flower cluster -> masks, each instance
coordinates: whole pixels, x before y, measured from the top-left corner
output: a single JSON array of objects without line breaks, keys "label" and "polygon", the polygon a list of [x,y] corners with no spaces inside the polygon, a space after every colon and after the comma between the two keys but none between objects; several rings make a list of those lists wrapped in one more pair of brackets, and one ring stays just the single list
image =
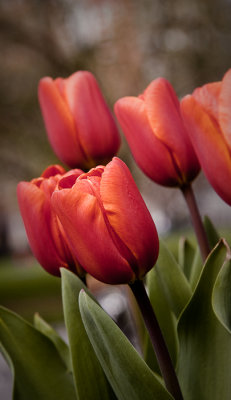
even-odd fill
[{"label": "flower cluster", "polygon": [[[92,73],[80,71],[65,79],[43,78],[39,84],[39,100],[49,140],[57,156],[71,169],[67,171],[60,165],[49,166],[41,175],[30,182],[19,182],[17,191],[19,205],[32,251],[45,270],[54,275],[61,276],[65,320],[70,346],[70,354],[61,339],[37,316],[36,330],[0,307],[0,317],[3,327],[0,339],[14,361],[16,373],[26,370],[20,345],[28,352],[26,340],[29,337],[29,355],[36,349],[36,362],[52,379],[40,387],[35,374],[25,375],[30,387],[25,397],[24,385],[16,387],[22,398],[29,399],[35,388],[41,391],[41,398],[65,398],[68,390],[73,399],[139,399],[182,400],[202,399],[229,400],[231,395],[230,376],[231,339],[230,312],[230,296],[231,274],[230,250],[225,240],[218,241],[219,236],[210,221],[202,222],[192,189],[191,184],[202,169],[215,190],[225,202],[231,205],[231,69],[221,81],[204,85],[179,101],[170,83],[162,78],[155,79],[139,97],[123,97],[116,102],[114,111],[136,162],[146,175],[160,185],[179,188],[184,196],[190,212],[202,258],[198,257],[197,248],[184,241],[179,250],[179,261],[175,260],[162,243],[159,249],[159,239],[154,222],[126,164],[116,156],[120,143],[119,130]],[[141,323],[143,358],[138,354],[113,322],[87,293],[86,273],[107,284],[129,284],[142,314],[150,339],[150,343]],[[149,297],[142,280],[149,271],[147,281]],[[141,318],[138,312],[133,310],[135,320]],[[55,397],[49,395],[57,385]],[[7,340],[10,332],[14,340]],[[50,339],[52,346],[47,346]]]},{"label": "flower cluster", "polygon": [[[117,157],[112,158],[118,151],[120,139],[116,124],[94,77],[90,72],[78,71],[66,79],[42,78],[39,84],[39,100],[49,140],[57,156],[65,163],[73,169],[67,172],[60,166],[52,166],[47,168],[40,177],[29,182],[20,182],[18,186],[18,200],[30,244],[35,256],[44,268],[52,274],[59,275],[59,268],[64,267],[76,272],[81,277],[86,271],[103,282],[114,284],[132,282],[143,277],[155,264],[158,254],[158,237],[154,223],[127,166]],[[170,83],[162,77],[153,81],[139,97],[127,97],[119,99],[115,105],[115,112],[135,160],[145,174],[158,184],[182,188],[189,186],[191,181],[198,175],[201,166],[216,191],[227,203],[231,204],[230,180],[231,176],[231,115],[230,109],[231,93],[231,70],[228,70],[222,81],[205,85],[179,101]]]},{"label": "flower cluster", "polygon": [[35,256],[44,268],[52,274],[59,275],[60,267],[68,268],[82,276],[84,271],[104,282],[112,284],[128,283],[143,277],[155,264],[158,254],[159,243],[155,225],[128,168],[123,161],[116,157],[106,165],[97,166],[98,162],[106,164],[116,153],[120,142],[119,133],[111,113],[105,102],[95,79],[91,73],[79,71],[66,79],[43,78],[39,84],[39,99],[50,142],[55,152],[69,167],[85,169],[89,166],[93,167],[87,172],[77,169],[66,171],[60,166],[49,166],[40,177],[29,182],[20,182],[18,186],[18,200],[30,244]]}]

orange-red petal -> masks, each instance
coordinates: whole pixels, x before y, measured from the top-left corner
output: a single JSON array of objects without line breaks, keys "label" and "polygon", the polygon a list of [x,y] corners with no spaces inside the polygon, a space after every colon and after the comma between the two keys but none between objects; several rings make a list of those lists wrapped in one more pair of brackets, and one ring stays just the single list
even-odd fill
[{"label": "orange-red petal", "polygon": [[46,168],[41,175],[41,177],[46,178],[60,174],[61,175],[65,174],[66,171],[65,170],[63,167],[57,164],[55,165],[51,165]]},{"label": "orange-red petal", "polygon": [[65,95],[70,111],[73,116],[80,143],[88,157],[99,161],[106,158],[109,159],[114,156],[118,149],[120,144],[120,139],[117,127],[110,111],[103,97],[97,82],[93,75],[89,72],[85,71],[78,71],[65,80]]},{"label": "orange-red petal", "polygon": [[224,76],[222,81],[220,94],[219,99],[219,118],[218,116],[219,123],[225,139],[229,147],[231,153],[231,70],[230,68]]},{"label": "orange-red petal", "polygon": [[79,261],[85,270],[97,279],[106,283],[115,284],[127,283],[134,280],[135,276],[127,261],[121,255],[115,246],[112,240],[106,224],[104,216],[98,200],[86,179],[76,181],[72,189],[64,189],[54,192],[52,198],[52,204],[62,224],[74,252]]},{"label": "orange-red petal", "polygon": [[201,87],[195,89],[192,95],[196,100],[210,116],[216,119],[218,118],[218,103],[221,87],[221,82],[215,82],[207,84],[206,84]]},{"label": "orange-red petal", "polygon": [[56,154],[63,162],[72,167],[84,164],[85,156],[79,143],[73,118],[68,107],[55,82],[51,78],[47,77],[40,80],[38,91],[39,100],[49,140]]},{"label": "orange-red petal", "polygon": [[118,100],[115,105],[115,112],[126,138],[134,158],[145,174],[158,183],[169,186],[178,186],[180,178],[176,169],[170,152],[167,146],[156,137],[150,125],[146,112],[145,104],[142,99],[134,97],[125,97]]},{"label": "orange-red petal", "polygon": [[215,190],[227,203],[231,205],[231,159],[230,152],[221,132],[218,125],[196,101],[193,96],[187,96],[182,100],[181,105],[182,113],[189,129],[189,135],[203,170],[207,178]]},{"label": "orange-red petal", "polygon": [[187,181],[193,179],[198,174],[200,167],[196,156],[190,141],[189,140],[180,112],[180,106],[179,101],[170,83],[163,78],[158,78],[150,83],[142,96],[145,104],[146,110],[150,125],[156,137],[164,144],[168,147],[178,167],[179,171],[182,175],[183,180]]},{"label": "orange-red petal", "polygon": [[137,278],[140,278],[154,266],[158,255],[159,243],[155,226],[151,216],[142,198],[130,172],[127,166],[119,158],[114,157],[112,161],[107,165],[103,173],[100,185],[100,195],[107,218],[111,226],[121,240],[128,248],[132,253],[136,260],[138,268],[137,273]]},{"label": "orange-red petal", "polygon": [[20,182],[17,187],[17,193],[20,210],[24,223],[30,245],[33,252],[40,264],[49,272],[54,275],[59,275],[59,266],[67,266],[61,258],[59,254],[51,232],[52,219],[55,217],[52,215],[51,210],[47,201],[45,193],[32,183],[28,182]]}]

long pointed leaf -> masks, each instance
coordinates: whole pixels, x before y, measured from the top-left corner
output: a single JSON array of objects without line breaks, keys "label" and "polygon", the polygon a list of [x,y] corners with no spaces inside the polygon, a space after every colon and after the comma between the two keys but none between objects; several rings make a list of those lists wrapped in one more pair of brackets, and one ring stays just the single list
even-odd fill
[{"label": "long pointed leaf", "polygon": [[62,293],[63,299],[64,315],[69,341],[72,363],[73,372],[78,400],[111,400],[115,398],[112,390],[109,385],[102,368],[96,356],[88,337],[82,321],[79,309],[78,299],[80,290],[83,289],[87,291],[86,287],[78,277],[66,269],[62,268],[61,270],[62,282]]},{"label": "long pointed leaf", "polygon": [[212,299],[213,288],[218,274],[224,264],[227,254],[227,248],[223,240],[215,248],[208,258],[201,275],[200,280],[190,301],[180,317],[178,328],[180,347],[178,366],[178,375],[182,388],[184,399],[189,400],[201,399],[206,400],[230,400],[231,396],[231,382],[230,378],[231,358],[231,335],[220,322],[213,311],[211,297]]},{"label": "long pointed leaf", "polygon": [[158,279],[167,299],[172,310],[178,319],[180,314],[190,298],[192,293],[190,286],[182,270],[171,253],[170,253],[165,244],[162,241],[160,244],[160,252],[157,263],[155,267]]},{"label": "long pointed leaf", "polygon": [[14,368],[13,372],[15,377],[14,386],[14,400],[27,400],[31,399],[36,400],[62,400],[65,398],[72,400],[76,400],[75,392],[71,373],[67,373],[67,368],[60,357],[54,345],[49,339],[20,317],[14,313],[0,306],[0,342],[11,361]]},{"label": "long pointed leaf", "polygon": [[[155,267],[147,274],[147,285],[150,301],[154,310],[159,324],[163,335],[165,339],[170,355],[174,365],[176,364],[176,358],[178,347],[178,342],[176,328],[176,320],[173,314],[160,284],[156,271]],[[160,373],[159,368],[154,351],[147,332],[146,333],[146,340],[145,359],[147,363],[155,372]]]},{"label": "long pointed leaf", "polygon": [[79,297],[80,306],[80,310],[85,327],[92,344],[104,370],[119,400],[126,400],[130,399],[135,400],[170,400],[172,397],[149,368],[119,328],[105,312],[82,290]]},{"label": "long pointed leaf", "polygon": [[188,239],[184,237],[181,237],[179,241],[178,256],[178,260],[179,264],[182,268],[185,275],[188,280],[190,279],[191,271],[195,253],[195,249]]},{"label": "long pointed leaf", "polygon": [[48,337],[54,344],[61,357],[70,372],[72,369],[69,348],[67,345],[54,329],[37,313],[34,316],[34,324],[36,328],[37,329],[42,333]]},{"label": "long pointed leaf", "polygon": [[213,291],[212,298],[212,303],[214,311],[216,315],[219,320],[228,331],[231,334],[231,259],[230,250],[226,262],[220,271],[216,280]]},{"label": "long pointed leaf", "polygon": [[194,258],[193,261],[191,268],[191,271],[189,279],[190,285],[192,289],[193,292],[198,282],[203,266],[199,246],[196,247]]}]

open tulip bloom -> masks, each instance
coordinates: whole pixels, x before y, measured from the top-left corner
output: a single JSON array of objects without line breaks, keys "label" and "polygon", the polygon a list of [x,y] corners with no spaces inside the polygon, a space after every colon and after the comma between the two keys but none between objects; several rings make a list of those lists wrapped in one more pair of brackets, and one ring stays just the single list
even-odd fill
[{"label": "open tulip bloom", "polygon": [[[136,161],[145,174],[160,185],[180,188],[189,207],[198,244],[193,244],[185,238],[180,238],[178,254],[173,255],[165,244],[159,240],[154,221],[143,200],[129,169],[122,160],[114,156],[120,145],[118,131],[93,75],[87,72],[78,72],[65,79],[43,78],[39,85],[39,99],[50,142],[58,157],[69,166],[83,168],[66,171],[59,165],[51,165],[37,178],[19,183],[17,189],[18,202],[31,249],[41,266],[52,275],[61,277],[64,320],[68,338],[68,344],[37,314],[32,325],[10,310],[0,306],[0,347],[12,370],[14,381],[13,400],[227,400],[231,399],[231,325],[230,321],[231,251],[226,240],[221,238],[208,217],[202,222],[191,187],[192,180],[196,178],[201,166],[215,190],[227,203],[231,204],[230,178],[231,174],[231,130],[230,126],[231,74],[229,69],[222,81],[205,85],[179,101],[170,83],[162,78],[153,80],[141,96],[122,98],[116,102],[115,112]],[[137,351],[113,320],[100,306],[85,283],[100,280],[102,285],[130,285],[126,290],[132,323],[136,327]]]}]

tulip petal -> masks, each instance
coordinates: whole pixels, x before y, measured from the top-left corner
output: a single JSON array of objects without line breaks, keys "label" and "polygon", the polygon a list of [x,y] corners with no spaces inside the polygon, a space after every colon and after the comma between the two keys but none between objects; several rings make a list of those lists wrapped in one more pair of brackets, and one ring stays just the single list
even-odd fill
[{"label": "tulip petal", "polygon": [[225,202],[231,205],[231,158],[229,150],[224,140],[218,125],[203,109],[192,96],[186,96],[181,103],[181,110],[189,130],[190,139],[192,142],[203,170],[207,178],[215,190]]},{"label": "tulip petal", "polygon": [[163,185],[174,186],[178,185],[180,179],[172,159],[171,154],[167,147],[156,137],[151,128],[148,120],[146,114],[144,101],[135,97],[125,97],[118,100],[115,105],[115,112],[132,152],[134,158],[144,173],[156,182]]},{"label": "tulip petal", "polygon": [[168,81],[163,78],[159,78],[151,82],[142,96],[144,100],[150,125],[157,138],[164,144],[169,147],[177,165],[185,180],[187,181],[193,179],[198,174],[200,167],[190,141],[189,141],[186,130],[180,112],[180,108],[179,101],[172,87]]},{"label": "tulip petal", "polygon": [[64,263],[59,254],[50,231],[52,220],[52,214],[47,202],[45,193],[32,183],[28,182],[20,182],[17,187],[18,202],[30,245],[35,256],[41,265],[49,272],[54,275],[59,275],[59,266],[69,267]]},{"label": "tulip petal", "polygon": [[85,155],[78,141],[74,120],[63,97],[54,81],[51,78],[47,77],[40,80],[38,91],[39,101],[45,124],[48,135],[48,138],[56,154],[63,162],[72,167],[83,164],[85,159]]},{"label": "tulip petal", "polygon": [[50,178],[48,177],[54,176],[59,174],[62,175],[66,173],[65,169],[62,166],[58,165],[50,165],[45,169],[41,175],[41,177],[46,178]]},{"label": "tulip petal", "polygon": [[72,169],[65,173],[59,181],[58,183],[58,187],[59,189],[66,188],[71,188],[74,184],[75,183],[77,178],[82,174],[84,174],[84,172],[82,170],[78,169]]},{"label": "tulip petal", "polygon": [[218,101],[221,88],[221,82],[212,82],[214,83],[207,84],[195,89],[193,93],[193,96],[196,100],[203,108],[209,115],[216,119],[218,118]]},{"label": "tulip petal", "polygon": [[97,82],[93,75],[89,72],[85,71],[78,71],[65,80],[65,90],[66,100],[73,115],[78,132],[78,136],[82,146],[88,157],[100,160],[105,158],[105,153],[109,160],[117,152],[120,142],[119,134],[115,122],[109,109],[102,95]]},{"label": "tulip petal", "polygon": [[231,68],[225,75],[222,81],[221,90],[219,98],[219,123],[224,136],[226,141],[228,144],[231,153]]},{"label": "tulip petal", "polygon": [[100,190],[101,199],[109,222],[112,227],[124,244],[128,247],[135,257],[139,266],[137,278],[141,278],[145,273],[153,267],[158,255],[158,238],[155,226],[151,216],[142,198],[130,172],[127,166],[119,158],[114,157],[112,161],[106,166],[101,179]]},{"label": "tulip petal", "polygon": [[127,261],[121,255],[118,251],[113,242],[105,222],[103,213],[97,198],[91,193],[90,184],[85,180],[78,180],[72,189],[64,189],[54,192],[52,196],[52,204],[62,224],[74,252],[79,261],[85,270],[97,279],[106,283],[115,284],[127,283],[134,280],[135,276]]}]

